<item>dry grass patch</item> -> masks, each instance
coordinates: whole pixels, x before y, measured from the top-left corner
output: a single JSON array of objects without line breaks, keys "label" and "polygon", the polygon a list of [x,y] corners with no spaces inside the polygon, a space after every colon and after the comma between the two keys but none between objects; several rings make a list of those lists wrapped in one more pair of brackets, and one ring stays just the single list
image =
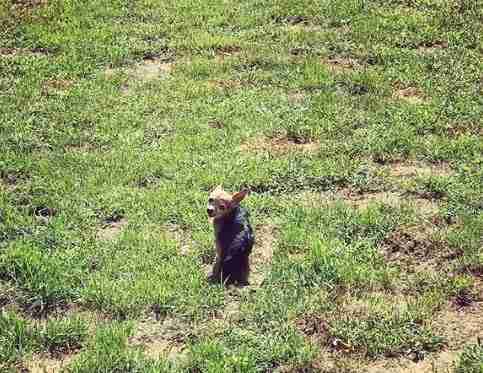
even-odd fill
[{"label": "dry grass patch", "polygon": [[266,276],[268,268],[271,263],[273,255],[274,246],[277,239],[277,230],[275,226],[269,224],[256,227],[255,232],[255,244],[252,255],[250,257],[251,265],[252,269],[250,277],[250,284],[256,286],[260,286],[263,282]]},{"label": "dry grass patch", "polygon": [[287,94],[288,100],[290,104],[300,104],[304,101],[306,97],[304,93],[300,91],[296,91],[295,89],[295,91],[291,91]]},{"label": "dry grass patch", "polygon": [[333,72],[342,72],[354,70],[361,67],[359,62],[355,59],[348,57],[333,57],[331,58],[324,58],[321,62],[326,66]]},{"label": "dry grass patch", "polygon": [[149,58],[140,63],[139,63],[129,70],[129,75],[138,80],[146,81],[165,78],[172,70],[174,68],[174,64],[170,62],[166,62],[155,58]]},{"label": "dry grass patch", "polygon": [[265,137],[253,138],[241,145],[240,150],[244,152],[257,153],[273,153],[281,155],[293,152],[301,152],[311,154],[316,153],[320,148],[319,142],[299,139],[294,139],[284,136],[282,137]]},{"label": "dry grass patch", "polygon": [[20,183],[25,182],[28,178],[28,176],[18,172],[12,171],[13,172],[0,170],[0,189],[4,188],[9,191],[14,190],[17,186]]},{"label": "dry grass patch", "polygon": [[24,366],[22,372],[26,371],[32,373],[56,373],[61,371],[68,366],[70,362],[74,359],[75,355],[62,355],[58,360],[48,355],[40,354],[39,355],[35,355],[29,360],[23,364]]},{"label": "dry grass patch", "polygon": [[[172,71],[174,67],[174,63],[168,60],[154,57],[146,57],[143,61],[134,65],[130,68],[122,71],[126,71],[129,77],[128,81],[123,84],[121,88],[122,93],[128,93],[130,86],[130,80],[135,80],[145,82],[162,79],[166,79]],[[114,68],[106,68],[104,71],[104,76],[109,79],[114,77],[119,70]]]},{"label": "dry grass patch", "polygon": [[48,1],[49,0],[16,0],[12,1],[12,8],[15,9],[33,8],[47,5]]},{"label": "dry grass patch", "polygon": [[411,227],[402,227],[390,233],[384,240],[381,246],[381,250],[387,261],[403,264],[406,269],[411,269],[413,264],[418,266],[423,263],[436,265],[441,262],[446,262],[446,258],[451,254],[449,247],[442,241],[437,238],[436,233],[431,227],[417,226]]},{"label": "dry grass patch", "polygon": [[387,170],[390,176],[400,178],[407,178],[421,176],[451,176],[453,172],[450,166],[446,163],[430,164],[419,162],[413,161],[415,162],[395,162],[384,168],[386,170]]},{"label": "dry grass patch", "polygon": [[242,48],[238,46],[232,45],[225,45],[227,46],[222,46],[215,48],[215,60],[220,63],[221,63],[227,58],[238,55],[242,52]]},{"label": "dry grass patch", "polygon": [[62,93],[72,86],[75,83],[71,80],[63,79],[51,79],[53,80],[48,80],[43,83],[42,88],[42,93],[45,95],[55,94]]},{"label": "dry grass patch", "polygon": [[51,51],[45,48],[9,48],[4,47],[0,48],[0,56],[5,57],[14,57],[19,55],[23,56],[27,56],[42,57],[47,55],[51,53]]},{"label": "dry grass patch", "polygon": [[447,338],[449,350],[457,350],[469,343],[476,343],[478,337],[483,338],[483,300],[479,299],[478,301],[473,302],[471,306],[465,307],[464,309],[451,306],[448,307],[437,315],[433,321],[433,327],[439,335],[443,335]]},{"label": "dry grass patch", "polygon": [[372,204],[377,203],[382,203],[390,206],[397,207],[401,204],[401,197],[399,193],[389,191],[385,191],[369,193],[360,193],[354,192],[349,189],[345,189],[339,192],[345,202],[358,209],[365,209]]},{"label": "dry grass patch", "polygon": [[168,238],[173,240],[178,244],[180,255],[188,255],[194,246],[195,244],[191,237],[190,233],[178,225],[176,224],[166,224],[163,228],[163,232],[167,234]]},{"label": "dry grass patch", "polygon": [[431,54],[437,51],[448,48],[448,43],[446,42],[436,42],[432,43],[428,43],[423,45],[420,45],[417,49],[418,52],[422,54]]},{"label": "dry grass patch", "polygon": [[298,195],[298,202],[304,206],[311,208],[316,208],[328,204],[332,204],[341,201],[357,209],[363,210],[376,203],[381,203],[396,208],[404,204],[412,207],[418,212],[423,215],[433,216],[439,212],[439,206],[435,201],[421,198],[407,197],[399,192],[389,191],[383,191],[362,193],[349,188],[345,188],[337,191],[328,191],[322,192],[304,191]]},{"label": "dry grass patch", "polygon": [[385,373],[389,372],[400,373],[444,373],[453,371],[455,361],[456,361],[459,355],[459,351],[443,351],[438,353],[433,353],[421,360],[416,362],[406,359],[384,359],[365,366],[361,366],[362,370],[368,373]]},{"label": "dry grass patch", "polygon": [[459,123],[454,123],[448,126],[446,130],[447,135],[451,138],[457,138],[461,136],[468,136],[466,135],[475,136],[483,136],[483,127],[480,123],[472,122],[467,124]]},{"label": "dry grass patch", "polygon": [[240,80],[228,79],[226,80],[209,80],[208,82],[208,86],[212,88],[215,88],[221,90],[226,90],[237,89],[247,85],[247,83]]},{"label": "dry grass patch", "polygon": [[160,322],[150,319],[143,320],[138,323],[135,333],[129,338],[129,342],[132,346],[141,347],[146,355],[151,358],[158,358],[162,356],[173,358],[182,352],[184,348],[186,340],[189,336],[190,326],[176,319],[167,317]]},{"label": "dry grass patch", "polygon": [[98,230],[97,234],[97,238],[101,240],[113,240],[119,236],[124,228],[129,224],[127,219],[123,217],[119,217],[119,218],[114,220],[108,221],[105,224],[102,228]]},{"label": "dry grass patch", "polygon": [[100,150],[99,149],[95,144],[84,142],[85,143],[69,144],[64,145],[64,149],[66,152],[79,153],[84,153],[82,154],[90,153],[96,151]]},{"label": "dry grass patch", "polygon": [[405,101],[412,104],[421,104],[426,102],[427,100],[427,96],[426,98],[424,94],[419,88],[413,87],[408,87],[406,88],[396,89],[394,93],[393,92],[393,97],[396,99]]},{"label": "dry grass patch", "polygon": [[299,15],[289,15],[287,16],[281,16],[273,17],[273,19],[276,23],[280,24],[297,25],[301,24],[304,25],[308,25],[310,20],[307,16]]}]

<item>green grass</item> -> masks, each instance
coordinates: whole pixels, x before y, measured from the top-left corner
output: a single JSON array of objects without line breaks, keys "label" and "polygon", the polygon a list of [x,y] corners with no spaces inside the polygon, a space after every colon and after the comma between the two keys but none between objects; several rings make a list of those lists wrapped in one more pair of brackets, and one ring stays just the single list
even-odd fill
[{"label": "green grass", "polygon": [[460,357],[459,362],[456,368],[456,373],[479,373],[483,371],[483,349],[480,341],[476,344],[466,346]]},{"label": "green grass", "polygon": [[[339,361],[348,368],[398,356],[434,354],[451,344],[451,336],[434,325],[442,311],[454,312],[455,302],[478,303],[483,270],[482,233],[482,133],[483,3],[458,0],[368,1],[307,0],[274,2],[253,0],[238,3],[146,0],[127,2],[109,0],[28,2],[6,1],[0,5],[0,369],[17,369],[40,353],[56,359],[72,355],[66,371],[227,371],[240,372],[318,368],[323,360]],[[204,212],[208,191],[221,182],[229,191],[247,186],[253,191],[246,201],[259,240],[254,252],[255,270],[265,281],[240,290],[207,285],[205,269],[214,259],[212,232]],[[468,371],[478,356],[477,346],[462,353],[459,370]],[[165,320],[174,320],[184,326],[182,337],[171,335]],[[273,252],[273,260],[256,260],[268,244]],[[146,323],[154,330],[150,335],[135,328]],[[155,341],[168,346],[154,357]],[[161,71],[141,73],[163,63]],[[266,237],[266,227],[273,227],[273,238]],[[308,322],[317,332],[299,327]]]},{"label": "green grass", "polygon": [[87,325],[85,321],[79,318],[65,318],[61,319],[51,318],[42,324],[31,322],[12,312],[1,311],[0,322],[1,327],[0,338],[1,345],[0,350],[0,368],[6,368],[15,363],[23,356],[28,355],[34,352],[47,352],[55,356],[56,355],[70,353],[80,349],[83,345],[87,335]]}]

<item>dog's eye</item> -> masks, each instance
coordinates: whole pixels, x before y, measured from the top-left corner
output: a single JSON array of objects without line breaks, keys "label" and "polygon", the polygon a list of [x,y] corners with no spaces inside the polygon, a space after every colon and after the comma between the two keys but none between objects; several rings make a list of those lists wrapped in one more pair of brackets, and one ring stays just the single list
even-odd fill
[{"label": "dog's eye", "polygon": [[225,207],[227,206],[221,205],[218,207],[222,210],[225,210],[227,208]]},{"label": "dog's eye", "polygon": [[208,201],[211,205],[214,201],[214,199],[213,198],[209,198]]}]

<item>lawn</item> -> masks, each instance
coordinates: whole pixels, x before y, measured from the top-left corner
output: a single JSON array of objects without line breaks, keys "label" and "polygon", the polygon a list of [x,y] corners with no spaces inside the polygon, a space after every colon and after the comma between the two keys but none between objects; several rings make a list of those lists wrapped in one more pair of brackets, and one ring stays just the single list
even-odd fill
[{"label": "lawn", "polygon": [[[483,4],[481,0],[303,0],[297,1],[87,0],[3,0],[0,7],[0,371],[128,372],[483,372],[483,250],[483,127]],[[205,281],[215,257],[212,229],[205,214],[209,191],[219,184],[233,192],[247,186],[252,192],[243,203],[249,210],[256,236],[249,287],[224,287]]]}]

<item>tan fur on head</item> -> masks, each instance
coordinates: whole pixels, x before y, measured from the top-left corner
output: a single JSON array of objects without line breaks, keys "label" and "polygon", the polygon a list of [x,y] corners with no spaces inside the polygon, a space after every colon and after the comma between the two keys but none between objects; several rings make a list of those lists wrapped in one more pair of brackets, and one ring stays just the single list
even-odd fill
[{"label": "tan fur on head", "polygon": [[209,217],[213,219],[218,219],[226,215],[244,199],[248,193],[248,189],[244,189],[239,192],[232,194],[223,190],[222,186],[218,185],[209,195],[207,211]]}]

